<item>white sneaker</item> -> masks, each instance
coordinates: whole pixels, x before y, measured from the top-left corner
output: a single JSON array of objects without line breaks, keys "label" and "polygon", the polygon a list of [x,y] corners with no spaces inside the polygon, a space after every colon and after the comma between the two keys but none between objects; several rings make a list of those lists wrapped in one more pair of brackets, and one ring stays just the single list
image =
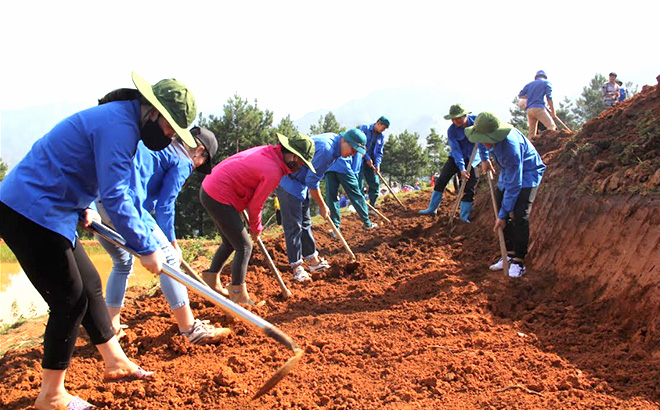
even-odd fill
[{"label": "white sneaker", "polygon": [[330,268],[330,266],[328,262],[323,258],[319,258],[319,263],[315,264],[309,264],[309,268],[310,272],[314,272],[329,268]]},{"label": "white sneaker", "polygon": [[334,230],[330,229],[332,230],[329,230],[329,235],[334,239],[338,240],[339,238],[339,237]]},{"label": "white sneaker", "polygon": [[312,281],[312,279],[309,275],[304,269],[302,265],[300,265],[295,268],[294,267],[293,276],[293,280],[299,283],[303,283],[307,282]]},{"label": "white sneaker", "polygon": [[225,338],[232,331],[227,328],[218,328],[210,324],[209,321],[203,321],[196,319],[190,331],[186,332],[181,332],[180,334],[184,335],[191,344],[214,344],[219,342]]},{"label": "white sneaker", "polygon": [[[503,259],[501,258],[494,264],[490,265],[489,269],[493,271],[503,270]],[[507,256],[507,259],[509,263],[509,265],[510,267],[513,261],[513,258]]]},{"label": "white sneaker", "polygon": [[379,227],[377,223],[375,223],[371,222],[373,223],[369,226],[365,228],[368,230],[374,230],[378,228]]},{"label": "white sneaker", "polygon": [[514,262],[510,264],[508,274],[509,277],[515,278],[523,276],[526,272],[526,268],[525,267],[522,263]]}]

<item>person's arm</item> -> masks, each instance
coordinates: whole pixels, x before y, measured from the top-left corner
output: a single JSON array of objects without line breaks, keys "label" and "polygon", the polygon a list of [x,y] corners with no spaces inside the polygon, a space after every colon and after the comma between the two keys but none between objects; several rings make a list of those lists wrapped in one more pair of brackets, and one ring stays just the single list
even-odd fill
[{"label": "person's arm", "polygon": [[552,117],[556,117],[555,108],[554,110],[553,100],[550,98],[548,98],[547,101],[548,101],[548,105],[550,112],[552,115]]},{"label": "person's arm", "polygon": [[557,117],[556,116],[553,103],[552,94],[552,87],[550,82],[546,82],[545,96],[548,103],[549,110],[553,117]]},{"label": "person's arm", "polygon": [[498,160],[502,167],[500,174],[500,183],[504,190],[504,194],[498,216],[499,219],[506,219],[507,215],[513,211],[519,194],[522,188],[523,174],[523,165],[521,156],[518,148],[515,143],[512,143],[508,140],[504,140],[500,155],[498,155]]},{"label": "person's arm", "polygon": [[454,160],[457,166],[461,171],[465,171],[466,169],[465,161],[459,144],[454,135],[454,130],[450,128],[448,132],[448,144],[450,148],[450,155]]},{"label": "person's arm", "polygon": [[379,172],[384,150],[385,141],[384,143],[384,137],[381,133],[381,141],[376,140],[376,147],[374,155],[375,156],[374,160],[374,164],[375,170]]},{"label": "person's arm", "polygon": [[[275,189],[283,175],[280,173],[273,177],[267,176],[262,174],[252,197],[249,201],[247,207],[250,228],[250,232],[254,238],[259,235],[260,235],[263,230],[262,219],[262,211],[266,201]],[[269,175],[272,175],[272,171],[268,171]]]},{"label": "person's arm", "polygon": [[175,207],[177,198],[186,181],[192,172],[192,164],[187,160],[181,159],[171,166],[168,170],[163,179],[156,205],[154,209],[156,222],[170,242],[177,248],[176,242],[175,223]]},{"label": "person's arm", "polygon": [[309,189],[310,196],[311,196],[318,205],[319,207],[319,213],[324,219],[328,219],[329,217],[329,209],[326,204],[321,194],[320,189]]}]

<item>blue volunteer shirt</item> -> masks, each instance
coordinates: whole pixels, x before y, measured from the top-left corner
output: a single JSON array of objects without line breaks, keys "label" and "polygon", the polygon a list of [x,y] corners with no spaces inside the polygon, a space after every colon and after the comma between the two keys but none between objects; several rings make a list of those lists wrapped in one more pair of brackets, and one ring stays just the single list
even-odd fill
[{"label": "blue volunteer shirt", "polygon": [[374,129],[375,123],[368,126],[367,125],[363,125],[358,128],[365,133],[367,139],[366,146],[366,152],[364,156],[364,160],[372,160],[374,167],[379,168],[382,160],[384,147],[384,135],[381,133],[377,133]]},{"label": "blue volunteer shirt", "polygon": [[129,185],[132,174],[133,160],[140,137],[140,105],[137,100],[108,103],[79,112],[62,121],[35,143],[23,160],[11,171],[0,185],[0,201],[32,221],[67,238],[73,245],[77,236],[76,229],[79,217],[95,198],[100,197],[117,230],[139,254],[150,254],[157,250],[158,245],[151,235],[151,230],[142,222],[142,207],[136,207],[131,197]]},{"label": "blue volunteer shirt", "polygon": [[618,101],[620,102],[625,101],[625,100],[627,96],[627,92],[625,88],[621,87],[619,89],[619,96]]},{"label": "blue volunteer shirt", "polygon": [[314,174],[307,166],[301,167],[297,172],[283,176],[280,182],[280,186],[287,192],[302,201],[306,200],[308,193],[308,189],[319,189],[320,182],[323,177],[332,164],[340,157],[341,149],[341,136],[333,133],[326,133],[311,137],[315,145],[315,151],[312,164],[316,171]]},{"label": "blue volunteer shirt", "polygon": [[362,155],[358,153],[353,156],[344,158],[340,157],[330,166],[326,172],[335,172],[343,174],[347,174],[352,173],[358,176],[362,163]]},{"label": "blue volunteer shirt", "polygon": [[525,85],[518,95],[520,97],[526,96],[527,101],[526,106],[527,109],[534,107],[545,108],[545,102],[544,97],[547,97],[550,101],[552,98],[552,88],[551,84],[548,80],[541,77]]},{"label": "blue volunteer shirt", "polygon": [[173,144],[161,151],[151,151],[140,141],[134,163],[134,171],[137,177],[132,180],[131,189],[135,192],[137,201],[144,208],[146,216],[144,222],[153,229],[154,220],[149,213],[155,213],[155,221],[170,242],[176,240],[175,227],[175,207],[176,199],[183,186],[193,170],[193,164],[182,149],[177,147]]},{"label": "blue volunteer shirt", "polygon": [[[465,128],[452,124],[448,129],[447,136],[451,156],[460,170],[466,170],[466,164],[470,158],[475,144],[470,142],[465,135]],[[472,167],[476,167],[482,160],[485,161],[489,158],[488,150],[481,144],[479,144],[475,157],[472,163]],[[476,116],[474,115],[467,115],[467,122],[466,127],[473,126]]]},{"label": "blue volunteer shirt", "polygon": [[490,150],[491,154],[498,166],[500,173],[498,183],[498,187],[504,194],[498,217],[503,220],[513,210],[519,194],[522,188],[532,188],[539,185],[546,167],[532,143],[516,128],[512,128],[505,140],[494,145]]}]

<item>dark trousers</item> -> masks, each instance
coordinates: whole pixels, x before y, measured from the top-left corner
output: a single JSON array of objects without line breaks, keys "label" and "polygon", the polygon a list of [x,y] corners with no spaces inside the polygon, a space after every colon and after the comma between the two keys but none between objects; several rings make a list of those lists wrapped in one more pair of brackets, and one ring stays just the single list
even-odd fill
[{"label": "dark trousers", "polygon": [[200,199],[201,203],[211,217],[222,238],[222,242],[216,251],[210,266],[209,271],[214,272],[219,272],[223,267],[231,254],[235,251],[231,272],[232,279],[231,285],[240,285],[245,283],[248,264],[253,248],[250,236],[238,211],[232,206],[217,202],[206,193],[203,188],[200,188]]},{"label": "dark trousers", "polygon": [[[529,217],[536,194],[539,186],[531,188],[522,188],[515,203],[513,212],[507,216],[504,234],[507,250],[509,254],[513,252],[513,256],[517,258],[524,259],[528,252],[529,236]],[[496,195],[498,209],[501,207],[504,191],[498,188]]]},{"label": "dark trousers", "polygon": [[[440,192],[444,192],[446,186],[454,175],[460,174],[460,170],[451,156],[450,156],[443,166],[439,176],[435,180],[434,190]],[[475,189],[478,179],[476,175],[474,167],[472,167],[470,171],[470,177],[466,185],[462,199],[462,202],[472,202],[474,197]]]},{"label": "dark trousers", "polygon": [[48,305],[50,312],[44,336],[44,355],[41,366],[45,369],[62,370],[68,368],[78,334],[80,323],[85,329],[94,345],[103,344],[112,338],[114,334],[102,291],[102,283],[98,273],[78,240],[73,248],[71,242],[63,236],[37,224],[0,202],[0,234],[14,254],[29,279]]}]

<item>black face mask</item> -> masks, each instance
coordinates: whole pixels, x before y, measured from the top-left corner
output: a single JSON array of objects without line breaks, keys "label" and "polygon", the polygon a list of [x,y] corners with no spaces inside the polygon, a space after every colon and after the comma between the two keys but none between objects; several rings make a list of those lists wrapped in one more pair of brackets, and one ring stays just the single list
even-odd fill
[{"label": "black face mask", "polygon": [[143,142],[147,148],[153,151],[159,151],[164,149],[171,144],[171,138],[165,135],[157,120],[155,121],[148,120],[142,127],[140,131],[141,138]]},{"label": "black face mask", "polygon": [[289,169],[293,172],[297,171],[301,166],[299,166],[298,162],[294,160],[295,161],[285,161],[285,163]]}]

